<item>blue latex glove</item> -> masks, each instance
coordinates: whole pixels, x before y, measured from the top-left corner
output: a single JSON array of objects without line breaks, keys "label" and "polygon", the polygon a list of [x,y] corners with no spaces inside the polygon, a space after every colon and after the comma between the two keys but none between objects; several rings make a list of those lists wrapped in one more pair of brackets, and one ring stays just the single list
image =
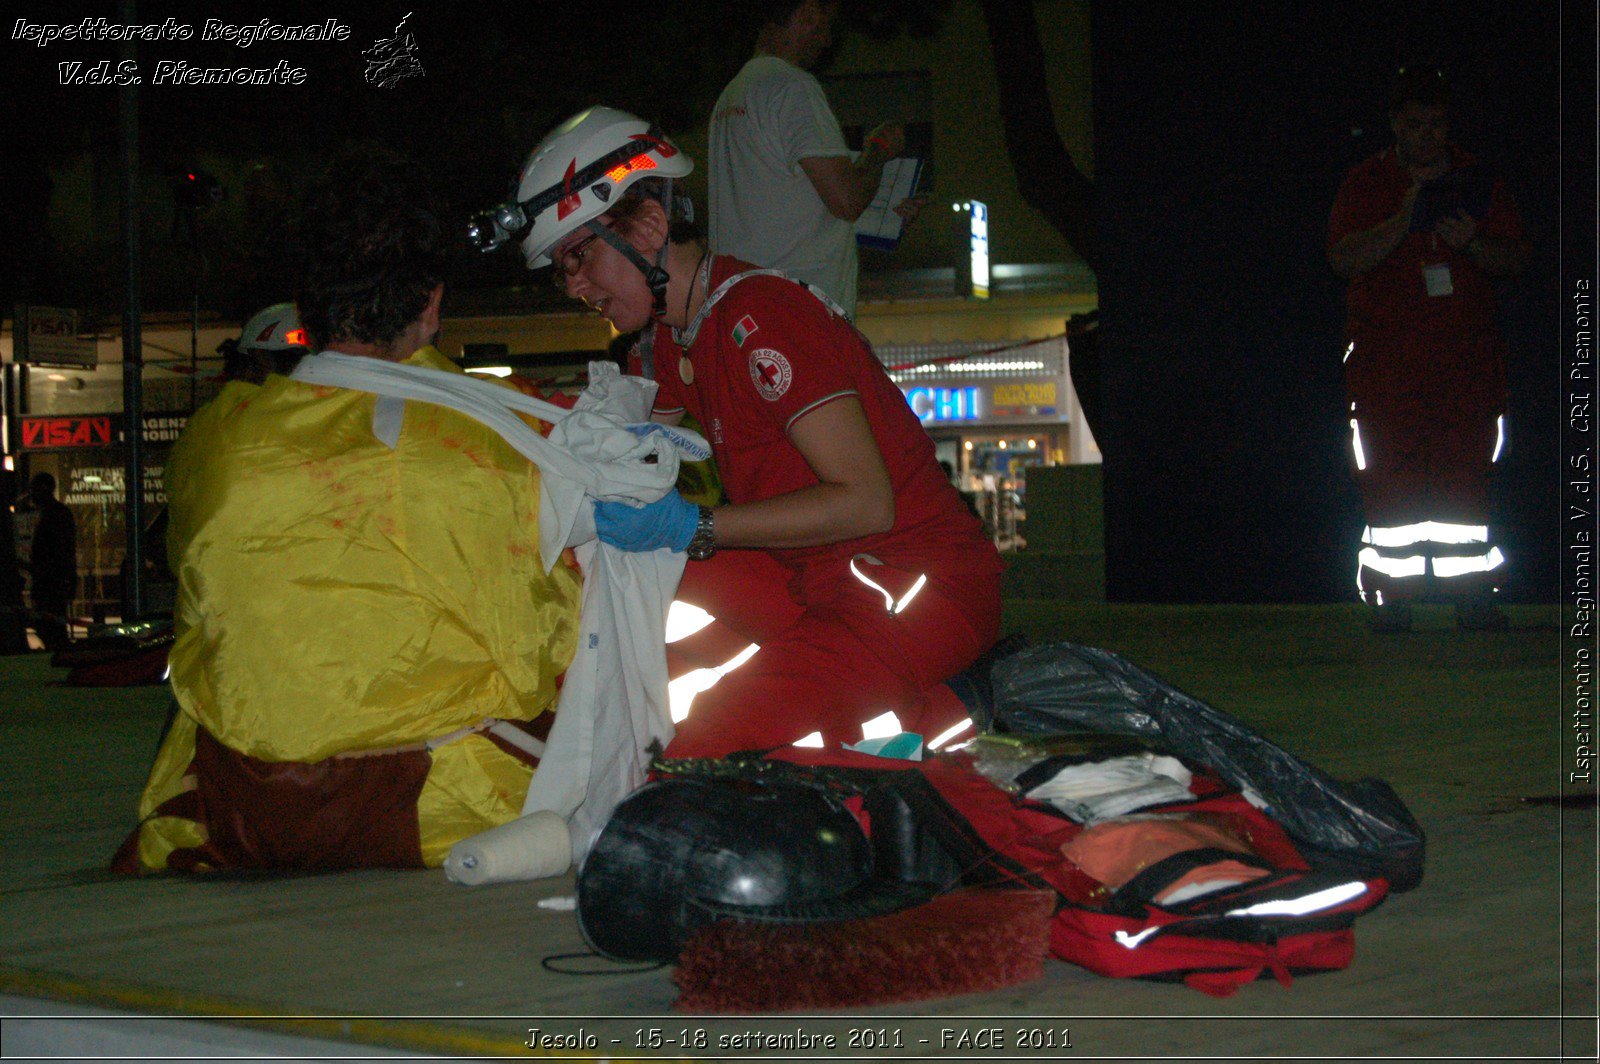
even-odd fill
[{"label": "blue latex glove", "polygon": [[629,552],[645,552],[667,547],[677,552],[684,552],[693,537],[698,523],[698,507],[685,499],[674,489],[655,502],[642,506],[616,501],[596,501],[595,506],[595,520],[597,535],[601,541]]}]

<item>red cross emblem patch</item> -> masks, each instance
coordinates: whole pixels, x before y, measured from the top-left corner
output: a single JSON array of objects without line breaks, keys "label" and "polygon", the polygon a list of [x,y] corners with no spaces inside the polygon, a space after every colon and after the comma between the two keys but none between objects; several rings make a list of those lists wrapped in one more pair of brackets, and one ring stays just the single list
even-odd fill
[{"label": "red cross emblem patch", "polygon": [[749,368],[752,381],[760,394],[768,401],[776,401],[784,395],[792,382],[792,367],[783,354],[775,350],[763,348],[752,351],[749,357]]}]

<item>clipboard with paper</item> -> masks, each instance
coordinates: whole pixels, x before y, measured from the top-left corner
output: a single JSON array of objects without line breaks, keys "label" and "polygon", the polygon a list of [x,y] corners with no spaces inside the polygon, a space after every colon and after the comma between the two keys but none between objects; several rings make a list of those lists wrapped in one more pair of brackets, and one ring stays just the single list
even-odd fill
[{"label": "clipboard with paper", "polygon": [[873,200],[855,222],[854,229],[858,246],[883,251],[893,251],[898,247],[904,228],[904,220],[893,208],[915,194],[924,169],[924,158],[915,156],[907,157],[903,156],[891,160],[885,164],[877,191]]}]

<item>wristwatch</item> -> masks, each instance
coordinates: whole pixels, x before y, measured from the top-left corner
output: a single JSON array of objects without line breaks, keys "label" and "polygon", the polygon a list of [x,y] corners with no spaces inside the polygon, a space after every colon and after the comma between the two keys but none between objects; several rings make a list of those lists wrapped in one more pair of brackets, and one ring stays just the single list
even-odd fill
[{"label": "wristwatch", "polygon": [[710,559],[716,552],[714,521],[714,510],[701,504],[698,508],[698,518],[695,531],[686,548],[686,553],[689,559],[700,561]]}]

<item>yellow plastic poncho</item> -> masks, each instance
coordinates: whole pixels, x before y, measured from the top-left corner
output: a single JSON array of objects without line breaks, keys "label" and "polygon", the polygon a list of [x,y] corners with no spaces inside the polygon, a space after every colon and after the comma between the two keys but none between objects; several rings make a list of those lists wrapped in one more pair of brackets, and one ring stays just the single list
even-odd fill
[{"label": "yellow plastic poncho", "polygon": [[[315,762],[338,755],[411,746],[493,718],[528,720],[555,708],[557,678],[575,653],[581,578],[567,563],[544,573],[538,549],[539,470],[491,430],[463,415],[424,403],[408,403],[394,450],[374,436],[374,397],[367,393],[313,386],[274,376],[260,387],[236,381],[194,416],[168,461],[169,548],[179,580],[170,678],[180,711],[159,752],[141,802],[138,864],[161,869],[171,851],[205,842],[205,825],[179,816],[150,816],[165,801],[194,787],[191,763],[198,726],[232,751],[269,762]],[[519,816],[532,770],[483,736],[473,734],[435,749],[417,805],[423,863],[437,866],[455,841]],[[461,372],[432,347],[406,360],[429,368]]]}]

